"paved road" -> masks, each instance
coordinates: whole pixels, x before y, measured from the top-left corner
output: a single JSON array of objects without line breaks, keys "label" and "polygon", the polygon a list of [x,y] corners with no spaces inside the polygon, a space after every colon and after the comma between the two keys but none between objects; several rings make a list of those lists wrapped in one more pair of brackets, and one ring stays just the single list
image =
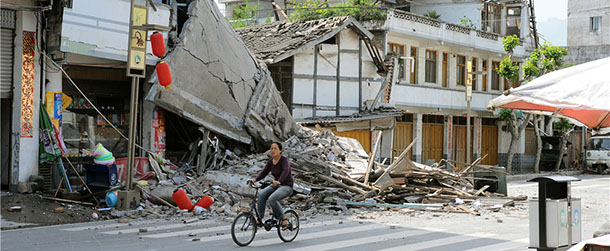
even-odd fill
[{"label": "paved road", "polygon": [[[293,243],[282,243],[275,231],[267,232],[259,230],[255,240],[249,247],[239,248],[233,242],[230,235],[230,222],[204,218],[186,225],[181,219],[144,219],[120,224],[115,220],[109,221],[1,231],[1,250],[8,250],[154,250],[316,250],[459,250],[527,250],[529,233],[527,210],[517,209],[508,212],[478,216],[463,214],[397,212],[381,210],[366,213],[373,218],[358,219],[364,215],[311,217],[302,221],[302,231]],[[583,177],[583,181],[574,184],[574,193],[589,204],[583,211],[583,236],[588,237],[601,223],[609,217],[608,199],[610,187],[610,179],[606,176]],[[508,192],[535,195],[535,185],[522,182],[511,182]],[[139,232],[144,228],[148,232]]]},{"label": "paved road", "polygon": [[[185,224],[176,219],[172,221],[158,220],[146,220],[130,224],[109,222],[93,224],[79,224],[6,231],[2,232],[2,250],[166,250],[230,250],[239,249],[230,238],[230,223],[213,220],[202,220],[189,224]],[[302,231],[293,243],[282,243],[277,236],[277,231],[259,232],[248,250],[359,250],[483,250],[501,250],[501,248],[527,248],[525,243],[496,239],[498,234],[482,232],[465,232],[461,234],[446,233],[447,229],[437,228],[425,228],[394,226],[370,222],[354,221],[338,217],[322,219],[313,219],[302,222]],[[141,228],[146,228],[149,232],[139,233]]]}]

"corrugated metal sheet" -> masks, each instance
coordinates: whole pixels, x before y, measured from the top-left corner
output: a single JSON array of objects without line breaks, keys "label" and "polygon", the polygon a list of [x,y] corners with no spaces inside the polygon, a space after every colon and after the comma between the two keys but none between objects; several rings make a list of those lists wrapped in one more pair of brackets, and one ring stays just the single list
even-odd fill
[{"label": "corrugated metal sheet", "polygon": [[1,28],[0,31],[0,97],[7,98],[11,96],[12,87],[13,71],[13,55],[14,57],[13,48],[14,30],[12,29]]}]

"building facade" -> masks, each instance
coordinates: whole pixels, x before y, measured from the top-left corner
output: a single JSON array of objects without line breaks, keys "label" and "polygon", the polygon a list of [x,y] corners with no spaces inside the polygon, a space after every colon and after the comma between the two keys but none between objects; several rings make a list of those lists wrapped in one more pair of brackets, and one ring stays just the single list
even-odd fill
[{"label": "building facade", "polygon": [[[506,54],[503,50],[502,38],[509,35],[517,35],[521,41],[513,53],[513,60],[523,61],[534,48],[534,37],[529,27],[529,6],[521,1],[481,1],[461,2],[437,0],[433,1],[415,1],[401,5],[385,2],[383,6],[387,19],[360,22],[374,35],[373,43],[379,50],[381,55],[394,54],[398,56],[398,65],[393,72],[396,76],[383,91],[390,104],[406,111],[405,115],[397,119],[395,127],[390,133],[383,131],[384,144],[390,144],[391,152],[388,157],[397,156],[417,137],[417,142],[411,153],[413,160],[423,163],[439,162],[442,158],[466,162],[466,121],[467,105],[465,96],[468,76],[472,75],[471,129],[473,159],[487,155],[482,164],[504,165],[510,142],[510,138],[503,122],[498,120],[496,115],[487,110],[488,101],[520,83],[518,79],[509,80],[501,78],[495,71]],[[363,68],[365,77],[370,77],[365,86],[376,85],[361,89],[363,98],[359,105],[350,103],[337,115],[335,107],[336,79],[335,55],[320,58],[317,64],[325,64],[321,69],[313,67],[313,51],[305,50],[293,57],[291,63],[294,67],[291,75],[293,92],[290,106],[296,119],[320,116],[343,115],[360,111],[355,109],[373,101],[383,81],[383,76],[373,74],[374,67]],[[353,78],[358,68],[357,60],[350,60],[349,51],[357,51],[349,43],[341,48],[346,54],[340,62],[341,73]],[[314,104],[315,98],[307,94],[312,92],[311,76],[316,68],[323,77],[316,90],[321,96],[315,110],[305,106]],[[520,166],[525,148],[524,137],[521,138],[512,169],[517,172],[527,171],[531,166]],[[432,10],[441,15],[437,20],[423,15]],[[332,53],[336,48],[322,43],[323,53]],[[349,87],[349,80],[341,84],[341,90],[357,90]],[[346,94],[345,100],[356,101],[355,95]],[[324,103],[327,95],[329,103]],[[375,140],[366,140],[367,144]]]},{"label": "building facade", "polygon": [[566,63],[579,64],[610,56],[610,2],[605,0],[585,0],[581,1],[573,0],[568,0],[568,34],[567,43],[568,55],[566,58]]},{"label": "building facade", "polygon": [[[74,0],[70,1],[2,1],[2,76],[1,80],[2,112],[2,149],[1,153],[2,185],[14,189],[20,183],[28,182],[32,175],[54,176],[56,164],[41,164],[38,157],[41,146],[39,117],[42,103],[59,134],[63,137],[67,151],[64,156],[77,157],[82,149],[91,148],[93,144],[100,143],[112,151],[116,158],[127,157],[127,143],[118,132],[113,129],[104,117],[122,133],[127,133],[131,79],[126,76],[126,70],[130,8],[130,2],[121,0],[99,1]],[[139,121],[143,121],[138,131],[138,143],[148,148],[153,148],[155,135],[154,116],[159,111],[153,104],[139,102]],[[138,1],[134,4],[147,7],[147,23],[169,26],[171,6],[155,0],[155,9],[145,0]],[[148,44],[147,57],[148,77],[157,61],[150,50],[150,44],[145,36],[142,41]],[[91,100],[101,115],[86,101],[85,97]],[[142,89],[149,88],[141,83]]]},{"label": "building facade", "polygon": [[[486,109],[488,102],[508,89],[519,85],[519,79],[509,80],[501,78],[496,71],[505,54],[502,43],[502,38],[509,35],[516,35],[522,40],[513,53],[513,60],[521,61],[525,59],[533,48],[533,37],[529,29],[527,5],[518,1],[479,2],[461,3],[450,1],[416,1],[407,11],[398,9],[388,10],[387,19],[382,23],[372,23],[369,28],[384,32],[385,51],[394,51],[401,58],[400,63],[399,80],[391,89],[391,103],[409,113],[397,126],[394,137],[394,155],[399,154],[410,142],[405,139],[420,138],[413,149],[413,159],[418,162],[429,163],[438,162],[442,159],[450,159],[466,163],[466,124],[467,103],[465,98],[469,72],[473,72],[472,77],[471,126],[472,143],[471,147],[472,159],[488,155],[481,163],[492,165],[505,165],[510,140],[506,131],[502,130],[503,122],[499,121],[494,114]],[[513,164],[513,170],[521,172],[520,161],[524,149],[522,141]],[[441,16],[435,19],[424,16],[431,9]],[[473,66],[467,69],[469,63]]]}]

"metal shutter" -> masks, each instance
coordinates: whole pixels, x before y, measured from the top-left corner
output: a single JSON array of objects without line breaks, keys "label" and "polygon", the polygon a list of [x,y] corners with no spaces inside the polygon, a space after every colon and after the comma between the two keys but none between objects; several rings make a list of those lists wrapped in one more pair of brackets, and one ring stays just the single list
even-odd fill
[{"label": "metal shutter", "polygon": [[0,17],[0,90],[0,98],[7,98],[11,96],[13,75],[14,39],[15,17],[15,12],[10,10],[1,10]]}]

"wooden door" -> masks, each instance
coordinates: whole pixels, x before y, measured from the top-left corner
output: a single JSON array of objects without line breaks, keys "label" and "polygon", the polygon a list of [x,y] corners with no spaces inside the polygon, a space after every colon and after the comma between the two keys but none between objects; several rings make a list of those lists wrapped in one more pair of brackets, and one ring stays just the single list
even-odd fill
[{"label": "wooden door", "polygon": [[481,152],[481,156],[488,155],[485,159],[482,160],[481,164],[486,165],[497,165],[498,143],[498,126],[492,125],[482,125]]},{"label": "wooden door", "polygon": [[[461,162],[466,163],[467,158],[466,157],[467,153],[466,148],[467,143],[466,136],[467,136],[466,125],[454,125],[453,128],[453,143],[452,141],[453,146],[452,155],[454,160]],[[472,125],[471,128],[471,148],[472,150],[473,143],[472,138],[473,140]]]},{"label": "wooden door", "polygon": [[[413,123],[409,122],[397,122],[394,131],[393,140],[392,157],[394,158],[399,156],[404,150],[412,141],[413,137]],[[412,153],[412,149],[406,154],[407,158],[411,159]]]},{"label": "wooden door", "polygon": [[436,163],[441,160],[443,152],[443,124],[425,124],[425,122],[422,126],[422,161],[424,162],[429,159],[434,159]]},{"label": "wooden door", "polygon": [[339,132],[333,129],[333,133],[337,136],[353,138],[359,141],[362,146],[364,150],[368,153],[370,153],[372,144],[371,141],[371,131],[369,130],[354,130]]}]

